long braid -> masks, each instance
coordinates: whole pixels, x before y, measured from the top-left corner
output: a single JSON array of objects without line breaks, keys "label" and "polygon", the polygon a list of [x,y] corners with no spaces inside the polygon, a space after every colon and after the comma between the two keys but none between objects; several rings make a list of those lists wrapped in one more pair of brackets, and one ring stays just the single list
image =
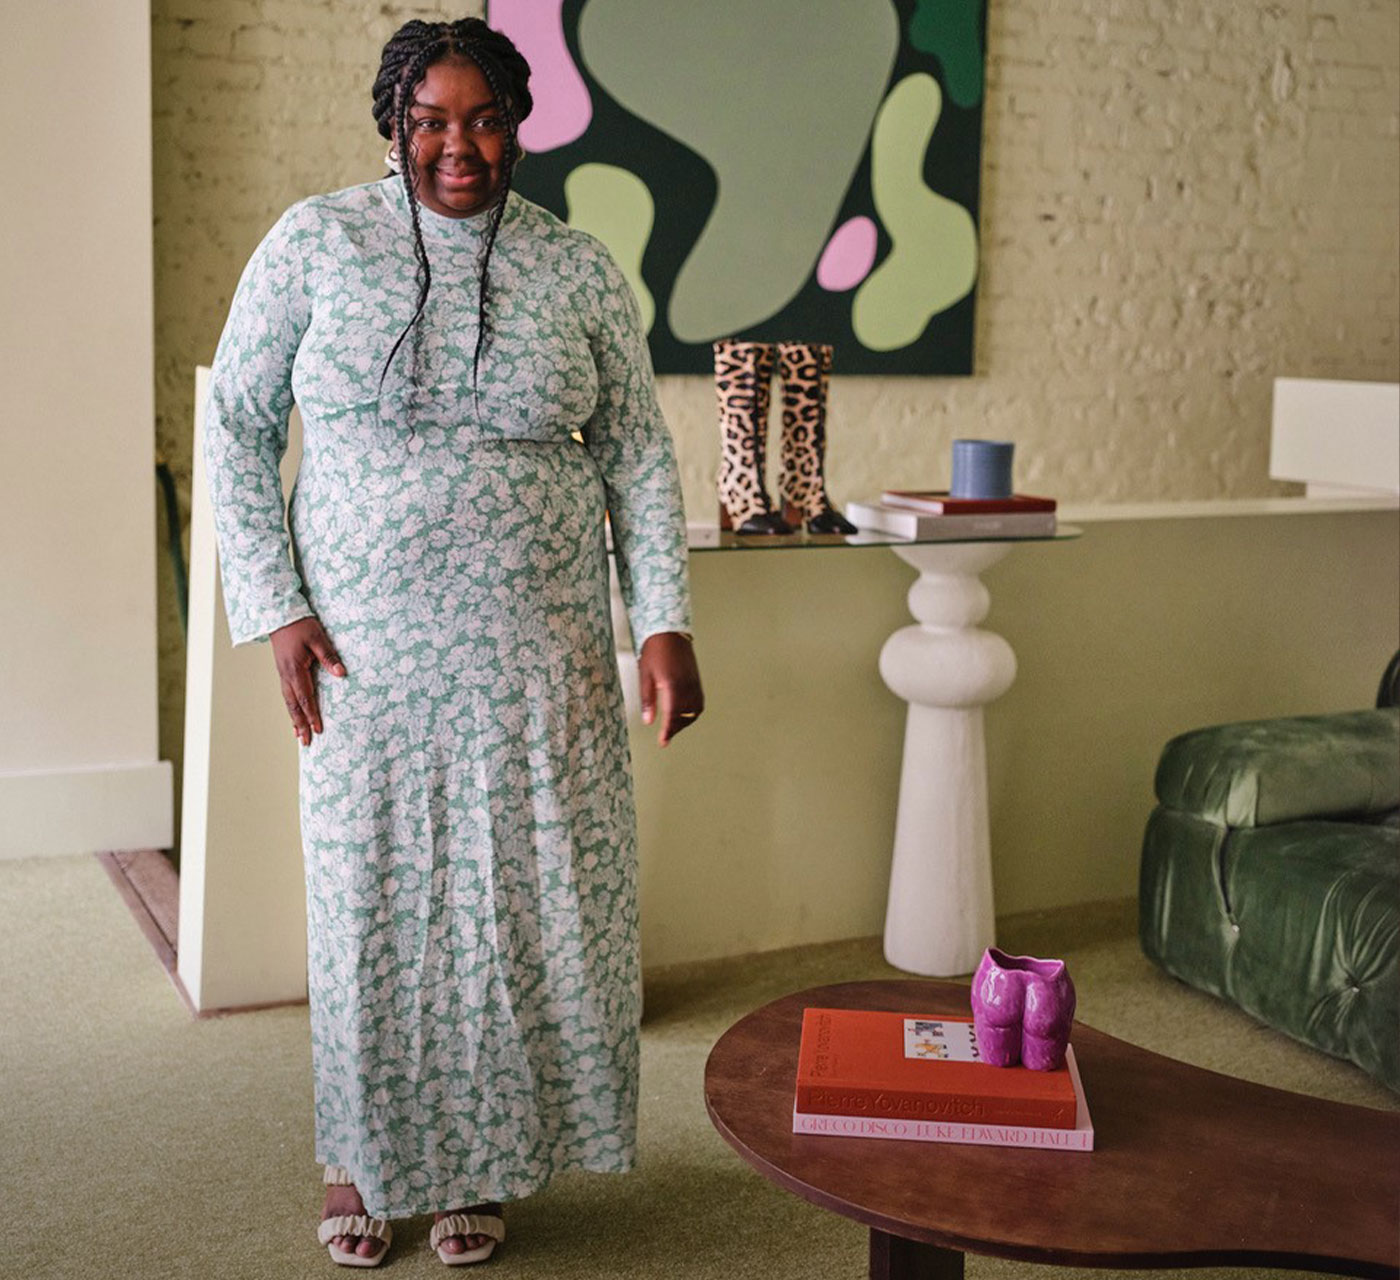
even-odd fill
[{"label": "long braid", "polygon": [[533,106],[528,84],[530,67],[509,39],[478,19],[468,18],[449,23],[407,22],[386,44],[372,92],[373,112],[380,134],[393,140],[401,160],[401,173],[413,228],[418,294],[414,313],[394,344],[382,370],[379,385],[381,393],[385,377],[404,340],[412,332],[410,381],[416,384],[420,351],[421,320],[431,285],[431,267],[423,240],[409,141],[409,111],[413,90],[431,65],[448,56],[468,57],[481,71],[506,122],[507,132],[501,192],[489,211],[479,259],[478,329],[473,361],[473,395],[477,398],[480,358],[491,336],[489,263],[509,195],[514,166],[519,154],[516,131]]},{"label": "long braid", "polygon": [[506,150],[503,166],[503,177],[501,195],[487,214],[487,224],[479,260],[478,313],[478,327],[473,359],[473,396],[477,399],[480,357],[491,341],[493,330],[490,303],[489,263],[510,192],[514,164],[517,158],[516,130],[517,123],[509,106],[509,97],[503,91],[499,71],[472,41],[465,45],[465,50],[481,70],[507,123]]},{"label": "long braid", "polygon": [[402,88],[395,96],[392,127],[394,142],[400,157],[400,169],[413,231],[418,292],[414,313],[392,347],[381,374],[379,386],[381,394],[385,377],[402,343],[412,333],[410,380],[416,386],[421,350],[419,320],[425,309],[431,285],[431,266],[422,235],[419,203],[416,194],[413,167],[410,161],[408,115],[413,89],[440,51],[443,39],[423,42],[408,58],[398,83]]}]

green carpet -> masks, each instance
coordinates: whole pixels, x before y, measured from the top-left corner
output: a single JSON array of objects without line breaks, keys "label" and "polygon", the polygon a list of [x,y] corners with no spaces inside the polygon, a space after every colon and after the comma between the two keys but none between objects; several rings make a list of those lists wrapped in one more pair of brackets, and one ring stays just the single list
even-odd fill
[{"label": "green carpet", "polygon": [[[0,861],[0,973],[0,1078],[5,1090],[0,1145],[0,1276],[36,1280],[61,1277],[281,1280],[358,1274],[334,1266],[313,1237],[323,1189],[312,1154],[309,1036],[305,1007],[192,1020],[95,858]],[[900,974],[883,963],[878,940],[860,940],[656,972],[646,978],[640,1168],[628,1177],[573,1175],[507,1210],[509,1239],[486,1268],[448,1273],[427,1249],[428,1218],[396,1223],[391,1257],[375,1272],[400,1278],[469,1274],[495,1278],[788,1280],[865,1275],[866,1230],[779,1191],[746,1167],[711,1129],[700,1097],[703,1065],[711,1044],[737,1017],[760,1003],[808,985]],[[1284,1088],[1395,1111],[1400,1100],[1354,1068],[1306,1049],[1160,974],[1138,953],[1129,903],[1062,916],[1004,922],[999,940],[1010,949],[1065,955],[1076,977],[1080,1017],[1092,1026],[1174,1057]],[[969,1257],[967,1276],[1027,1280],[1104,1275]]]}]

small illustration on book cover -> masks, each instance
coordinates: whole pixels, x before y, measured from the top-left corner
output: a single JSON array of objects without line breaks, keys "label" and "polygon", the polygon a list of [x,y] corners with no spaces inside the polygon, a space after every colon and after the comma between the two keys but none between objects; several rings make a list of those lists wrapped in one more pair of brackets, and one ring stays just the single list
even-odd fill
[{"label": "small illustration on book cover", "polygon": [[904,1058],[944,1061],[981,1062],[973,1025],[968,1022],[947,1022],[940,1020],[904,1019]]}]

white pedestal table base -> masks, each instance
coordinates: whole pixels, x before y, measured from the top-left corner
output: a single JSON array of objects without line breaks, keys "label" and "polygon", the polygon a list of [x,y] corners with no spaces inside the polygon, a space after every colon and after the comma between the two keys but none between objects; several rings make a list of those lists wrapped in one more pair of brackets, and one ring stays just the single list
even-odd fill
[{"label": "white pedestal table base", "polygon": [[920,975],[942,977],[972,973],[995,934],[982,706],[1008,690],[1016,674],[1015,655],[1004,638],[976,627],[989,608],[990,596],[977,575],[1009,554],[1011,542],[912,545],[895,548],[896,554],[921,572],[909,593],[909,606],[919,625],[904,626],[887,640],[880,655],[880,673],[891,690],[909,703],[884,942],[885,959],[897,967]]}]

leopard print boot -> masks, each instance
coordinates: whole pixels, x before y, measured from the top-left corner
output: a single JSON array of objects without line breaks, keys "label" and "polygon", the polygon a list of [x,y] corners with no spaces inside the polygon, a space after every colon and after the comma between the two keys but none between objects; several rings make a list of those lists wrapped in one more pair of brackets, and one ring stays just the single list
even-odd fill
[{"label": "leopard print boot", "polygon": [[811,533],[854,534],[858,530],[835,509],[825,489],[825,425],[832,347],[828,344],[784,342],[777,346],[777,363],[782,385],[782,443],[780,489],[784,518],[794,525],[804,524]]},{"label": "leopard print boot", "polygon": [[721,459],[718,480],[720,528],[744,534],[790,534],[794,530],[774,509],[765,486],[766,437],[775,354],[773,343],[721,340],[714,343],[715,377],[721,436]]}]

